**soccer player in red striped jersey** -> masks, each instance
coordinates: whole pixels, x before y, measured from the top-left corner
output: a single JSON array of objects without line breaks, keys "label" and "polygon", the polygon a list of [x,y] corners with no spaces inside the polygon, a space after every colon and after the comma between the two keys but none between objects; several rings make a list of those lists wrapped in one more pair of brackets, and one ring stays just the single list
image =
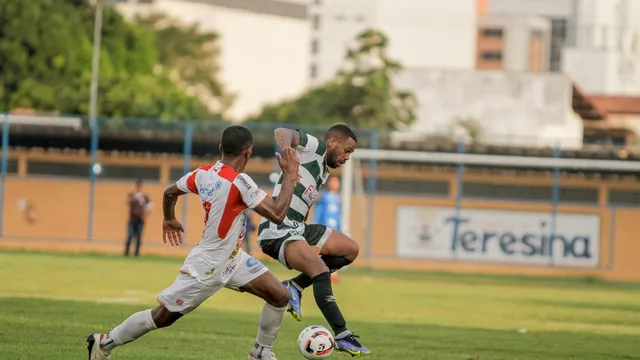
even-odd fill
[{"label": "soccer player in red striped jersey", "polygon": [[298,181],[300,161],[292,148],[284,149],[283,156],[276,154],[285,178],[279,197],[273,199],[260,189],[250,177],[243,172],[252,152],[253,140],[251,132],[246,127],[234,125],[224,129],[219,148],[222,154],[221,160],[212,165],[201,167],[187,174],[165,191],[163,201],[163,240],[175,246],[182,243],[183,228],[175,216],[175,206],[179,196],[189,193],[199,196],[203,206],[205,227],[200,243],[192,249],[186,258],[174,283],[160,293],[157,298],[160,305],[153,309],[144,310],[132,315],[122,323],[106,334],[94,333],[87,337],[89,360],[109,360],[113,348],[134,341],[152,330],[169,326],[186,314],[194,310],[208,298],[224,287],[252,294],[265,300],[256,341],[249,355],[248,360],[277,360],[271,349],[280,327],[290,296],[289,292],[263,264],[243,251],[241,247],[246,230],[246,209],[251,209],[273,222],[282,223],[290,206],[294,188]]}]

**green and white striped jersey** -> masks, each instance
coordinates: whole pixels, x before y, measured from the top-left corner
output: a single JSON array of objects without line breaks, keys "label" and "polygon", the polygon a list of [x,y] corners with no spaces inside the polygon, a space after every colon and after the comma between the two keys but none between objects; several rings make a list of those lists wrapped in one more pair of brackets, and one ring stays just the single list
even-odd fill
[{"label": "green and white striped jersey", "polygon": [[[300,160],[300,178],[295,188],[290,207],[283,224],[275,224],[265,219],[260,223],[258,231],[258,241],[270,239],[276,239],[284,237],[293,230],[300,233],[304,230],[304,224],[306,220],[310,209],[317,198],[320,189],[329,177],[329,170],[326,164],[326,145],[324,141],[313,136],[298,130],[300,139],[296,151]],[[282,171],[279,176],[272,195],[274,200],[280,192],[284,177]]]}]

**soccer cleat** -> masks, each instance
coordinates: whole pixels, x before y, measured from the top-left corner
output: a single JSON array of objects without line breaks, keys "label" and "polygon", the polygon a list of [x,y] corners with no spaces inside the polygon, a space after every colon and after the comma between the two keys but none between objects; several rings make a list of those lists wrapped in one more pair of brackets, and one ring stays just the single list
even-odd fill
[{"label": "soccer cleat", "polygon": [[273,352],[271,355],[268,359],[256,358],[253,357],[251,353],[250,355],[249,353],[248,360],[278,360]]},{"label": "soccer cleat", "polygon": [[289,304],[287,310],[299,323],[302,319],[301,305],[301,301],[302,293],[288,280],[281,282],[288,290],[290,294]]},{"label": "soccer cleat", "polygon": [[100,348],[100,341],[104,336],[104,334],[91,334],[86,338],[88,353],[88,360],[110,360],[110,355],[105,354]]},{"label": "soccer cleat", "polygon": [[337,351],[343,352],[348,354],[353,357],[358,356],[365,356],[370,354],[371,352],[369,349],[361,345],[358,340],[357,341],[358,336],[354,334],[350,334],[340,339],[335,339],[335,347]]}]

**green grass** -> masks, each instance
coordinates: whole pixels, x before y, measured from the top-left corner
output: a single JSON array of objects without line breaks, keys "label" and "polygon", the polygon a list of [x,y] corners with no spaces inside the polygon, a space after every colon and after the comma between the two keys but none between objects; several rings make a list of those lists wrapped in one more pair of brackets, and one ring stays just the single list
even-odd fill
[{"label": "green grass", "polygon": [[[353,269],[343,273],[342,281],[333,288],[351,328],[361,335],[361,340],[375,352],[370,359],[524,360],[615,359],[640,359],[640,287],[632,284],[612,284],[582,279],[567,280],[395,272],[379,272]],[[173,281],[181,260],[157,258],[125,259],[116,256],[52,254],[21,252],[0,252],[0,360],[83,359],[86,355],[84,339],[90,332],[107,332],[135,311],[155,306],[155,295]],[[170,328],[155,331],[135,342],[116,349],[113,354],[113,360],[210,359],[244,359],[254,340],[262,302],[246,294],[224,290]],[[287,315],[274,349],[281,359],[302,359],[297,352],[295,341],[300,330],[311,323],[325,325],[308,289],[303,302],[304,323],[297,323]],[[275,264],[269,264],[281,280],[294,274]]]}]

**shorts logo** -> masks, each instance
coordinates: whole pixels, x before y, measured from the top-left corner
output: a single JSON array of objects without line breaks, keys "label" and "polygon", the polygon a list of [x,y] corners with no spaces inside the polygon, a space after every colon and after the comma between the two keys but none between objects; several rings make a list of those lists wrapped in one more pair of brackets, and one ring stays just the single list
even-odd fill
[{"label": "shorts logo", "polygon": [[250,257],[245,263],[246,267],[250,268],[249,269],[249,273],[254,274],[264,268],[264,265],[261,263],[256,259],[252,257]]},{"label": "shorts logo", "polygon": [[176,305],[180,306],[184,304],[184,301],[180,299],[178,299],[175,301]]},{"label": "shorts logo", "polygon": [[247,267],[252,267],[258,264],[258,260],[252,257],[250,257],[245,263]]},{"label": "shorts logo", "polygon": [[228,265],[224,272],[222,273],[222,277],[224,278],[229,276],[233,273],[237,266],[235,262],[229,265]]}]

